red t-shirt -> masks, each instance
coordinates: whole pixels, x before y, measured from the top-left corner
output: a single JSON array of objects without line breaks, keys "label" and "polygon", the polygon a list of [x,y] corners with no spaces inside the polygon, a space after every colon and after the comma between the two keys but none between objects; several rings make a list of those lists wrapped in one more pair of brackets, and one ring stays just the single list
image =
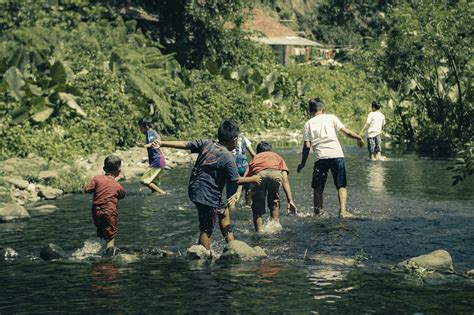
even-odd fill
[{"label": "red t-shirt", "polygon": [[288,168],[283,158],[276,153],[271,151],[267,151],[256,154],[248,166],[249,168],[249,176],[256,174],[261,171],[267,169],[274,169],[289,172]]},{"label": "red t-shirt", "polygon": [[107,175],[97,175],[85,186],[84,191],[87,193],[94,192],[93,203],[93,209],[100,207],[102,209],[117,212],[117,201],[125,197],[125,193],[124,189],[121,184],[118,183],[113,176]]}]

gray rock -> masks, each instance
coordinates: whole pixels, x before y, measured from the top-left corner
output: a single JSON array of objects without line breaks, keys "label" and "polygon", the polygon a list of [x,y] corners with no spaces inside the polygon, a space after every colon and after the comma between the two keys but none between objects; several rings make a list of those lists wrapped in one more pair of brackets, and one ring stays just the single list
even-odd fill
[{"label": "gray rock", "polygon": [[468,277],[473,278],[474,278],[474,269],[473,269],[471,270],[470,270],[465,273]]},{"label": "gray rock", "polygon": [[192,245],[187,251],[187,256],[192,258],[195,259],[208,259],[212,258],[212,253],[211,251],[206,249],[203,245]]},{"label": "gray rock", "polygon": [[14,203],[10,203],[6,204],[0,204],[0,222],[6,222],[18,220],[25,220],[29,218],[30,216],[27,210],[22,206],[18,204]]},{"label": "gray rock", "polygon": [[29,184],[29,182],[25,180],[20,177],[16,176],[12,177],[8,177],[4,179],[9,183],[22,190],[27,189]]},{"label": "gray rock", "polygon": [[42,197],[47,200],[53,200],[62,195],[63,193],[63,191],[62,190],[46,186],[41,186],[40,191],[39,189],[38,195]]},{"label": "gray rock", "polygon": [[234,240],[229,242],[224,250],[222,255],[220,256],[219,260],[235,259],[250,258],[258,258],[267,256],[265,252],[262,248],[258,246],[254,247],[249,246],[248,244],[242,241]]},{"label": "gray rock", "polygon": [[57,171],[53,170],[49,170],[47,171],[40,171],[38,175],[38,178],[42,180],[47,179],[54,179],[59,177],[59,175]]},{"label": "gray rock", "polygon": [[113,262],[122,265],[124,265],[137,262],[139,260],[139,256],[134,254],[129,254],[121,253],[119,254],[114,256],[112,259]]},{"label": "gray rock", "polygon": [[8,247],[0,250],[0,257],[2,257],[6,259],[10,259],[18,257],[18,253],[13,249]]},{"label": "gray rock", "polygon": [[49,243],[49,244],[42,248],[40,252],[40,257],[44,260],[52,260],[59,259],[67,257],[67,255],[65,251],[60,247],[52,243]]},{"label": "gray rock", "polygon": [[421,271],[437,271],[450,273],[454,272],[454,269],[451,256],[446,250],[436,250],[428,254],[422,255],[408,259],[399,263],[398,266],[407,268],[408,269],[413,269]]},{"label": "gray rock", "polygon": [[321,254],[317,254],[317,255],[310,256],[306,258],[306,259],[318,262],[319,263],[325,265],[350,266],[352,266],[356,264],[356,263],[355,259],[347,257],[341,256],[337,256]]}]

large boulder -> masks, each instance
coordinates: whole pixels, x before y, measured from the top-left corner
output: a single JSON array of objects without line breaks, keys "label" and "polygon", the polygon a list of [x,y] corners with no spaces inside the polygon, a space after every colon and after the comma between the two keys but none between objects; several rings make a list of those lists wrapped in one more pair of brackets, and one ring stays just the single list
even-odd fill
[{"label": "large boulder", "polygon": [[63,191],[59,189],[54,188],[47,186],[40,186],[38,195],[42,197],[47,200],[53,200],[62,195],[63,193]]},{"label": "large boulder", "polygon": [[28,188],[29,182],[20,177],[16,176],[11,176],[13,177],[9,177],[5,178],[6,181],[14,186],[19,189],[24,190]]},{"label": "large boulder", "polygon": [[192,258],[193,259],[210,259],[213,257],[212,252],[211,250],[207,250],[203,245],[194,245],[187,249],[187,256]]},{"label": "large boulder", "polygon": [[22,206],[16,203],[9,203],[7,204],[0,204],[0,222],[6,222],[18,220],[25,220],[29,218],[30,216],[27,210]]},{"label": "large boulder", "polygon": [[315,261],[320,264],[327,265],[348,266],[352,266],[356,264],[356,260],[353,258],[346,257],[342,256],[337,256],[321,254],[317,254],[317,255],[310,256],[305,259]]},{"label": "large boulder", "polygon": [[428,254],[422,255],[405,260],[399,263],[398,266],[413,270],[422,271],[435,271],[447,273],[453,273],[454,269],[451,256],[446,250],[436,250]]},{"label": "large boulder", "polygon": [[265,252],[262,248],[258,246],[252,247],[246,243],[242,241],[237,240],[233,240],[228,243],[222,254],[219,259],[220,260],[238,259],[259,258],[267,256]]},{"label": "large boulder", "polygon": [[59,246],[56,245],[52,243],[49,243],[49,244],[42,248],[40,252],[40,257],[44,260],[52,260],[64,258],[68,256],[64,250]]}]

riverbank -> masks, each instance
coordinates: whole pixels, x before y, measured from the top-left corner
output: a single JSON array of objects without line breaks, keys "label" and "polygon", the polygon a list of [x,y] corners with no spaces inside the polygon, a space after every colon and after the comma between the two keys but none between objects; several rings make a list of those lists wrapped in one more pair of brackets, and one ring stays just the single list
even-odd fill
[{"label": "riverbank", "polygon": [[[81,193],[84,185],[91,177],[102,172],[103,162],[106,155],[93,155],[79,158],[71,163],[49,160],[31,154],[26,158],[11,158],[0,163],[0,221],[5,221],[29,218],[26,208],[37,203],[39,208],[45,206],[41,201],[53,200],[65,194],[72,193]],[[134,147],[126,149],[119,149],[113,153],[121,158],[123,162],[120,180],[128,181],[137,179],[142,175],[148,164],[147,151],[141,147]],[[295,145],[301,142],[301,130],[294,130],[280,129],[276,130],[267,130],[247,135],[255,147],[258,142],[262,140],[270,141],[274,146]],[[167,168],[171,169],[181,165],[194,162],[195,156],[186,151],[163,148],[167,163]]]}]

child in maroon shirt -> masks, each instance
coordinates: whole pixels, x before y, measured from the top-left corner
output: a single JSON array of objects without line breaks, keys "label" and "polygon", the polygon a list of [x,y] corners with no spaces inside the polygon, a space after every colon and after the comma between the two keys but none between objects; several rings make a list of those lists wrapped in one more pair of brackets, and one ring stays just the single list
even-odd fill
[{"label": "child in maroon shirt", "polygon": [[108,251],[109,248],[115,252],[114,247],[114,242],[118,229],[117,214],[117,201],[125,197],[125,192],[122,186],[115,179],[120,173],[121,161],[119,157],[112,155],[105,157],[103,170],[105,171],[105,175],[97,175],[85,186],[84,191],[88,193],[94,192],[92,208],[92,215],[94,223],[97,228],[97,236],[106,241],[106,248]]}]

